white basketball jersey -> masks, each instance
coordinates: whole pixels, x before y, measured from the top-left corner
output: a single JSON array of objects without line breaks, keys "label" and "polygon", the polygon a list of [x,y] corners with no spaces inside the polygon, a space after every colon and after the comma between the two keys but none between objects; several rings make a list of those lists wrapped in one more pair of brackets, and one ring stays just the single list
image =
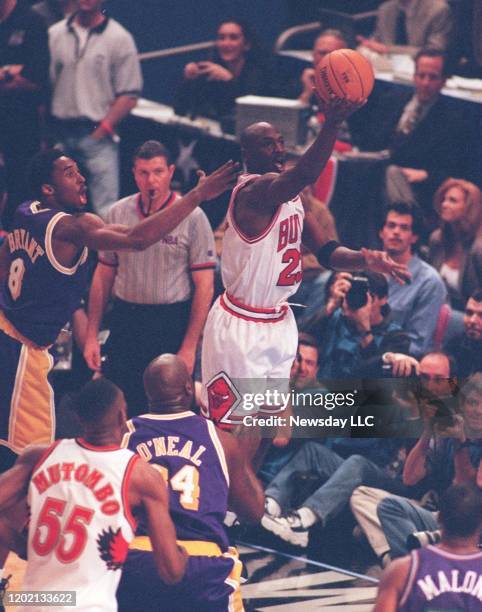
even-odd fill
[{"label": "white basketball jersey", "polygon": [[[117,611],[116,590],[120,579],[122,566],[128,551],[128,544],[134,536],[135,524],[129,508],[127,497],[130,473],[137,458],[130,450],[115,447],[95,447],[80,439],[65,439],[54,444],[34,470],[28,492],[30,515],[28,546],[28,563],[22,590],[55,590],[76,592],[76,611]],[[66,610],[74,608],[60,607]]]},{"label": "white basketball jersey", "polygon": [[252,238],[245,236],[236,223],[234,216],[234,205],[237,193],[259,175],[250,174],[241,176],[239,181],[232,193],[227,216],[227,227],[224,234],[221,263],[223,282],[228,295],[242,303],[253,307],[264,308],[272,308],[283,302],[297,290],[302,278],[301,239],[304,215],[303,206],[299,197],[284,203],[277,210],[271,222],[261,235]]}]

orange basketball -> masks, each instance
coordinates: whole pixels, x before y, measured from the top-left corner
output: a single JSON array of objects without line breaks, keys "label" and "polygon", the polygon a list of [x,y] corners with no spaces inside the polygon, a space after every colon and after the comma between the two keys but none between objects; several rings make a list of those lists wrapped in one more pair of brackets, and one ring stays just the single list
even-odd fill
[{"label": "orange basketball", "polygon": [[345,98],[351,101],[355,101],[360,98],[367,98],[373,89],[374,81],[374,73],[370,63],[362,54],[350,49],[340,49],[327,54],[315,68],[315,82],[316,88],[321,98],[326,101],[333,94],[340,98]]}]

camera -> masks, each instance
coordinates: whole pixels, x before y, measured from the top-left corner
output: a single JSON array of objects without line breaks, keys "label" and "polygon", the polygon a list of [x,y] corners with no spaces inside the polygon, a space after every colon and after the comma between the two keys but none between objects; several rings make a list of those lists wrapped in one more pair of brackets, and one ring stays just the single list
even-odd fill
[{"label": "camera", "polygon": [[431,405],[436,407],[436,412],[434,416],[434,420],[444,429],[455,425],[454,415],[447,403],[440,399],[430,400]]},{"label": "camera", "polygon": [[415,532],[409,535],[406,542],[407,548],[410,550],[421,548],[429,545],[438,544],[441,540],[441,530],[437,530],[433,531],[425,531]]},{"label": "camera", "polygon": [[357,310],[365,306],[368,301],[369,283],[367,277],[355,276],[350,280],[351,286],[345,297],[348,307],[352,310]]}]

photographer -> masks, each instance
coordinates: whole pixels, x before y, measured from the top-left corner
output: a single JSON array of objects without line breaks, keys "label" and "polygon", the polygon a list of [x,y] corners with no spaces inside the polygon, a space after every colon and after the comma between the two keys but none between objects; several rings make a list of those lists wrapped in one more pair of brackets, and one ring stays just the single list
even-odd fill
[{"label": "photographer", "polygon": [[394,389],[392,394],[393,406],[392,415],[386,432],[409,438],[418,438],[424,429],[424,410],[433,412],[438,405],[439,417],[449,417],[451,412],[456,412],[456,403],[457,383],[455,377],[455,364],[449,356],[441,352],[432,352],[425,355],[420,361],[416,370],[417,378],[410,380]]},{"label": "photographer", "polygon": [[328,284],[327,291],[328,298],[324,311],[319,315],[314,316],[303,326],[303,330],[314,334],[321,346],[320,365],[320,378],[383,377],[383,364],[392,364],[392,373],[396,376],[405,376],[411,374],[413,368],[417,368],[417,362],[407,355],[410,340],[399,324],[392,321],[387,301],[388,293],[388,283],[383,275],[375,273],[359,274],[355,276],[345,271],[334,275]]},{"label": "photographer", "polygon": [[[477,471],[481,472],[482,446],[482,374],[478,373],[469,378],[461,390],[461,414],[454,414],[450,425],[434,416],[436,409],[427,404],[423,411],[424,429],[417,443],[410,452],[405,463],[403,481],[405,485],[412,486],[429,477],[440,494],[452,484],[477,484]],[[380,502],[376,510],[390,548],[391,559],[407,554],[407,536],[418,531],[432,531],[437,529],[436,514],[419,506],[416,502],[400,497],[387,497]]]}]

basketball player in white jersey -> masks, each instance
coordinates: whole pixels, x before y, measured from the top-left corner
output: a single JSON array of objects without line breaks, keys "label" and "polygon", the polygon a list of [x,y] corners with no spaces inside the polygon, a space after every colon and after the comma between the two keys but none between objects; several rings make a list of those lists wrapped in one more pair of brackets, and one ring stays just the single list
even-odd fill
[{"label": "basketball player in white jersey", "polygon": [[323,266],[340,270],[369,270],[389,274],[398,279],[409,277],[407,268],[396,263],[383,252],[364,249],[355,252],[334,241],[327,242],[309,210],[305,210],[298,194],[305,186],[315,182],[330,156],[340,123],[363,104],[363,100],[353,103],[336,99],[325,104],[319,100],[326,119],[322,130],[313,143],[293,167],[284,170],[285,150],[281,133],[269,123],[257,123],[247,127],[241,135],[241,148],[246,171],[233,191],[228,209],[222,256],[222,276],[226,292],[216,301],[209,314],[204,333],[202,364],[204,414],[228,429],[241,422],[247,412],[239,409],[239,396],[244,394],[236,386],[241,379],[256,379],[255,389],[262,392],[263,382],[270,388],[269,378],[288,381],[291,366],[296,354],[298,333],[294,317],[287,303],[289,296],[296,292],[302,277],[300,248],[302,242],[315,254]]},{"label": "basketball player in white jersey", "polygon": [[[124,562],[136,528],[136,515],[140,513],[147,523],[159,575],[163,581],[172,584],[180,580],[184,574],[187,558],[185,551],[177,546],[174,526],[168,513],[168,494],[160,474],[131,451],[119,448],[126,417],[126,404],[121,390],[105,378],[87,384],[80,393],[77,401],[83,433],[83,438],[59,440],[49,447],[31,446],[19,457],[14,467],[0,477],[0,513],[13,504],[21,502],[26,496],[30,515],[28,539],[28,562],[22,589],[30,591],[76,591],[76,611],[115,611],[117,607],[115,595]],[[67,598],[63,607],[58,600],[56,609],[70,610]],[[50,609],[37,606],[22,608],[36,611]]]}]

